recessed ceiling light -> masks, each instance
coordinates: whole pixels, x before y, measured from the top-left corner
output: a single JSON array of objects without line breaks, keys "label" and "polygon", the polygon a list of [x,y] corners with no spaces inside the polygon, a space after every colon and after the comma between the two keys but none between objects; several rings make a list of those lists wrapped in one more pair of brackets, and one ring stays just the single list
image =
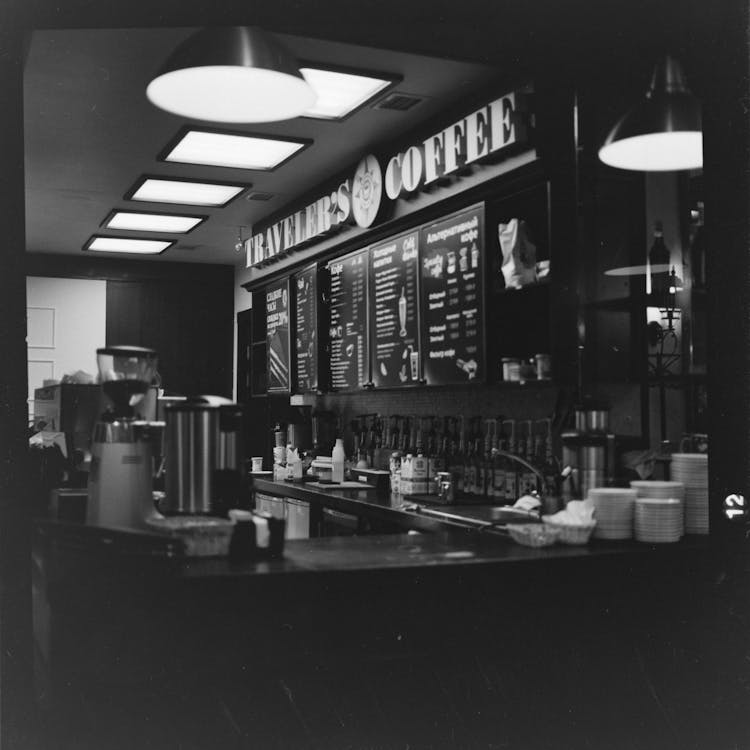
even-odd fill
[{"label": "recessed ceiling light", "polygon": [[306,67],[299,70],[317,93],[317,99],[314,105],[304,112],[304,116],[331,119],[343,118],[394,83],[393,79],[315,68]]},{"label": "recessed ceiling light", "polygon": [[122,211],[114,211],[104,225],[106,229],[127,230],[174,233],[187,233],[204,221],[206,217],[196,216],[174,215],[154,213],[141,213]]},{"label": "recessed ceiling light", "polygon": [[249,185],[196,181],[151,177],[145,177],[140,180],[132,191],[124,197],[128,199],[138,201],[207,206],[225,206],[247,188]]},{"label": "recessed ceiling light", "polygon": [[168,146],[161,158],[165,161],[214,166],[258,170],[269,170],[275,168],[309,144],[309,140],[278,138],[245,134],[210,131],[190,128],[186,131],[173,146]]},{"label": "recessed ceiling light", "polygon": [[161,254],[175,242],[168,240],[140,239],[99,236],[93,236],[86,244],[83,249],[92,251],[118,253],[153,254]]}]

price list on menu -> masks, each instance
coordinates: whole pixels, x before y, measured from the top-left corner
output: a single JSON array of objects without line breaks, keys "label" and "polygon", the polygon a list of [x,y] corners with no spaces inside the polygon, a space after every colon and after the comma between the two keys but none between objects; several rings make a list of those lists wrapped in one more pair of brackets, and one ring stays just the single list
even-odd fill
[{"label": "price list on menu", "polygon": [[359,388],[369,381],[368,358],[368,331],[367,308],[368,268],[368,251],[364,250],[329,262],[328,267],[330,278],[330,329],[329,327],[331,387],[335,390]]},{"label": "price list on menu", "polygon": [[373,357],[372,379],[375,386],[388,387],[416,384],[420,377],[419,367],[418,266],[418,232],[413,232],[372,247],[370,251],[371,309],[371,342]]},{"label": "price list on menu", "polygon": [[295,325],[296,371],[295,390],[299,392],[313,391],[318,387],[317,314],[317,278],[316,267],[312,266],[293,277],[293,286],[295,297]]},{"label": "price list on menu", "polygon": [[483,379],[485,371],[483,308],[484,205],[480,204],[435,223],[420,228],[420,255],[421,321],[423,349],[423,372],[427,384],[436,385],[476,382]]},{"label": "price list on menu", "polygon": [[288,278],[266,288],[265,303],[266,309],[267,360],[268,372],[268,392],[288,392],[290,388],[290,348],[289,325],[289,289]]}]

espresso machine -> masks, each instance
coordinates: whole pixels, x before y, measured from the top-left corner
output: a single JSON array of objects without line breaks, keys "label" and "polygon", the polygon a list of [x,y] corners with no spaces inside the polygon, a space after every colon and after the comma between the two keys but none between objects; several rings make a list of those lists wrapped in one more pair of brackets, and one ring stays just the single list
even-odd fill
[{"label": "espresso machine", "polygon": [[100,383],[107,407],[94,427],[91,449],[91,463],[88,482],[87,523],[106,526],[139,526],[154,513],[153,494],[153,446],[159,442],[156,434],[163,425],[141,419],[140,406],[156,374],[157,356],[155,350],[132,346],[113,346],[96,349]]}]

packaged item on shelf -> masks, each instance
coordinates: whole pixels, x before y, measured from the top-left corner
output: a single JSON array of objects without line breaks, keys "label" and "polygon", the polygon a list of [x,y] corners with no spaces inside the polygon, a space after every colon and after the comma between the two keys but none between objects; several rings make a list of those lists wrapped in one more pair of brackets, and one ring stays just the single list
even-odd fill
[{"label": "packaged item on shelf", "polygon": [[525,221],[514,218],[506,224],[498,224],[498,235],[502,257],[501,269],[505,282],[506,288],[520,288],[526,285],[536,282],[536,246],[529,240]]}]

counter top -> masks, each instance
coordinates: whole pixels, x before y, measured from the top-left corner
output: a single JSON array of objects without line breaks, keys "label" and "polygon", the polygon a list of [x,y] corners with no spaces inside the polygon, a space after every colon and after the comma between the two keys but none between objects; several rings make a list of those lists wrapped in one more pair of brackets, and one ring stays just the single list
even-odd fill
[{"label": "counter top", "polygon": [[232,566],[226,558],[185,557],[181,553],[179,540],[136,529],[98,527],[84,524],[39,519],[34,526],[38,544],[48,543],[63,549],[117,564],[125,560],[137,568],[144,566],[181,578],[227,578],[268,577],[325,573],[332,574],[370,571],[423,570],[445,568],[483,568],[534,563],[544,564],[591,560],[600,563],[619,559],[627,562],[656,562],[708,551],[710,547],[708,537],[688,536],[676,544],[651,545],[634,542],[609,542],[594,540],[587,545],[571,546],[558,544],[542,548],[532,548],[519,545],[500,535],[443,531],[428,534],[414,533],[337,537],[285,541],[283,558],[254,561]]},{"label": "counter top", "polygon": [[184,562],[181,574],[187,577],[217,577],[288,573],[339,573],[382,570],[423,570],[447,567],[458,568],[482,568],[533,563],[546,564],[577,560],[605,561],[618,558],[642,561],[647,558],[653,562],[708,550],[706,538],[693,537],[672,545],[657,545],[597,542],[581,546],[555,545],[543,548],[524,547],[504,538],[459,536],[453,533],[414,535],[408,534],[375,535],[359,537],[334,537],[286,542],[283,560],[251,563],[233,567],[221,559],[191,559]]},{"label": "counter top", "polygon": [[[232,566],[226,558],[188,557],[179,538],[167,536],[149,529],[112,528],[55,520],[38,520],[35,527],[36,543],[88,558],[93,557],[117,567],[125,559],[133,569],[146,568],[183,579],[274,577],[314,573],[336,574],[368,571],[427,570],[477,570],[531,563],[565,565],[567,561],[625,562],[629,564],[680,559],[684,555],[710,551],[710,538],[698,536],[686,537],[677,544],[652,545],[635,542],[609,542],[593,539],[586,545],[557,545],[541,548],[524,547],[512,541],[502,526],[492,519],[491,506],[443,506],[418,504],[418,512],[412,511],[414,497],[378,497],[374,489],[311,485],[307,483],[279,482],[256,478],[253,485],[258,492],[301,500],[317,510],[327,508],[369,519],[374,529],[385,527],[394,533],[371,533],[362,535],[286,540],[282,559],[263,559]],[[457,520],[429,515],[430,506],[439,512],[467,514]]]}]

